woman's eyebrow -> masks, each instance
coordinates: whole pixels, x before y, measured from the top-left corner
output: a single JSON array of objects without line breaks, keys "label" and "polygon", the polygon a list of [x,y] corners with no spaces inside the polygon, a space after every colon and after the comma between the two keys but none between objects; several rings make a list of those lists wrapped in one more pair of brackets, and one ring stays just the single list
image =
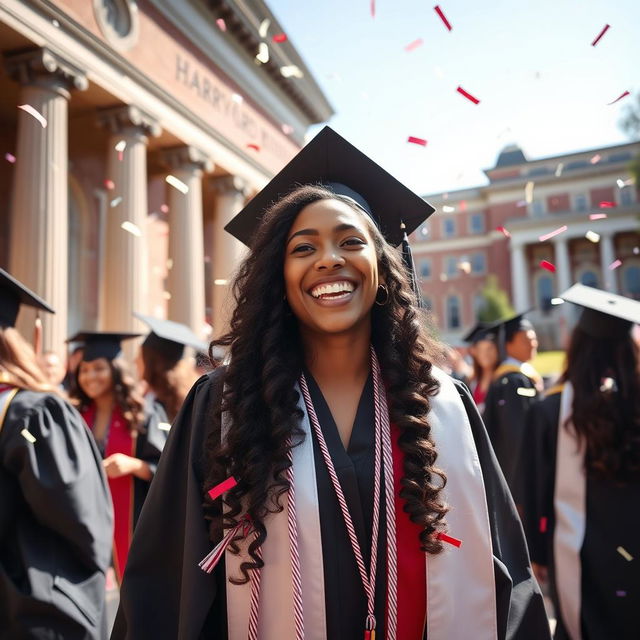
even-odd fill
[{"label": "woman's eyebrow", "polygon": [[[302,229],[292,234],[287,241],[287,246],[294,237],[303,235],[319,236],[319,231],[315,229]],[[348,230],[354,230],[358,231],[362,233],[362,230],[352,224],[348,223],[343,223],[338,225],[333,228],[333,232],[338,232]]]}]

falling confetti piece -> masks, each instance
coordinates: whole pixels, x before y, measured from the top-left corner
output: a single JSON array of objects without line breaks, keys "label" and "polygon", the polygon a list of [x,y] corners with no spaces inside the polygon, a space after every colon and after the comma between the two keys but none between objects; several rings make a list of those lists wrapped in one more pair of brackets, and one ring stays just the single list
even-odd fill
[{"label": "falling confetti piece", "polygon": [[623,93],[610,103],[607,103],[607,107],[614,104],[626,97],[630,95],[630,92],[626,89]]},{"label": "falling confetti piece", "polygon": [[590,214],[589,217],[590,220],[596,220],[603,219],[607,218],[607,214],[603,213],[598,213],[596,214]]},{"label": "falling confetti piece", "polygon": [[462,546],[462,541],[458,539],[448,535],[442,532],[437,533],[436,538],[440,540],[458,548]]},{"label": "falling confetti piece", "polygon": [[530,181],[526,183],[525,190],[525,202],[530,205],[533,201],[534,183],[534,182]]},{"label": "falling confetti piece", "polygon": [[371,17],[374,18],[375,18],[375,10],[376,12],[375,0],[370,0],[370,9]]},{"label": "falling confetti piece", "polygon": [[215,20],[218,27],[221,31],[226,32],[226,24],[224,19],[223,18],[219,18]]},{"label": "falling confetti piece", "polygon": [[170,174],[170,175],[166,176],[165,181],[172,186],[181,192],[181,193],[186,194],[189,192],[189,187],[183,182],[176,177]]},{"label": "falling confetti piece", "polygon": [[237,485],[236,479],[232,476],[215,486],[207,492],[210,498],[214,500]]},{"label": "falling confetti piece", "polygon": [[564,163],[560,162],[562,163],[559,163],[555,171],[555,177],[560,177],[562,173],[564,167]]},{"label": "falling confetti piece", "polygon": [[165,214],[169,212],[169,207],[167,204],[163,204],[160,208],[160,211]]},{"label": "falling confetti piece", "polygon": [[506,238],[510,238],[511,236],[510,232],[503,226],[498,226],[496,229],[496,230],[501,232]]},{"label": "falling confetti piece", "polygon": [[58,28],[60,27],[60,23],[56,20],[55,19],[52,21],[52,25],[56,28]]},{"label": "falling confetti piece", "polygon": [[305,77],[303,73],[298,66],[294,65],[281,66],[280,71],[284,78],[294,77],[299,78]]},{"label": "falling confetti piece", "polygon": [[270,19],[267,18],[262,21],[259,27],[259,34],[261,38],[265,38],[266,37],[271,23]]},{"label": "falling confetti piece", "polygon": [[141,237],[142,233],[139,227],[135,224],[129,221],[121,222],[121,228],[126,231],[137,237]]},{"label": "falling confetti piece", "polygon": [[622,546],[618,546],[616,550],[621,555],[628,561],[632,561],[633,560],[633,556],[623,547]]},{"label": "falling confetti piece", "polygon": [[611,392],[609,391],[617,392],[618,388],[616,381],[610,377],[606,377],[601,380],[601,384],[599,388],[600,392]]},{"label": "falling confetti piece", "polygon": [[458,265],[459,270],[468,275],[471,271],[471,263],[467,260],[463,261],[461,261]]},{"label": "falling confetti piece", "polygon": [[556,269],[555,265],[554,265],[550,262],[546,260],[541,260],[539,264],[540,267],[549,271],[553,273],[555,273]]},{"label": "falling confetti piece", "polygon": [[260,146],[254,143],[249,143],[248,142],[247,147],[256,151],[257,152],[261,151],[260,150]]},{"label": "falling confetti piece", "polygon": [[166,291],[163,291],[163,297],[167,300],[171,300],[172,297],[170,292]]},{"label": "falling confetti piece", "polygon": [[409,136],[407,140],[408,143],[411,143],[419,145],[426,147],[427,145],[427,141],[426,139],[418,138],[420,137]]},{"label": "falling confetti piece", "polygon": [[539,237],[539,242],[543,242],[553,237],[562,233],[567,230],[568,226],[564,225],[563,226],[549,233]]},{"label": "falling confetti piece", "polygon": [[166,266],[168,270],[171,270],[173,266],[173,259],[169,258],[168,258],[166,262]]},{"label": "falling confetti piece", "polygon": [[633,254],[636,255],[640,254],[640,247],[634,247],[633,250]]},{"label": "falling confetti piece", "polygon": [[171,428],[171,424],[167,422],[159,422],[158,424],[158,428],[161,430],[169,432]]},{"label": "falling confetti piece", "polygon": [[547,517],[544,516],[540,518],[539,525],[539,530],[542,534],[547,532],[547,527],[548,521]]},{"label": "falling confetti piece", "polygon": [[595,39],[592,41],[591,46],[596,46],[602,37],[603,37],[610,27],[610,26],[611,25],[607,24],[605,26]]},{"label": "falling confetti piece", "polygon": [[601,156],[600,154],[596,154],[590,159],[590,163],[592,164],[596,164],[597,163],[601,160]]},{"label": "falling confetti piece", "polygon": [[287,124],[282,123],[281,128],[282,132],[286,135],[290,135],[294,130],[292,126]]},{"label": "falling confetti piece", "polygon": [[614,270],[618,268],[618,267],[622,265],[622,262],[619,258],[609,265],[609,270]]},{"label": "falling confetti piece", "polygon": [[287,41],[287,37],[285,33],[278,33],[273,36],[273,41],[277,43],[282,43],[286,41]]},{"label": "falling confetti piece", "polygon": [[223,286],[228,284],[228,280],[226,279],[215,279],[214,281],[214,285],[218,285]]},{"label": "falling confetti piece", "polygon": [[47,128],[47,122],[46,118],[33,107],[27,104],[23,105],[19,105],[18,108],[24,111],[33,117],[41,124],[42,128]]},{"label": "falling confetti piece", "polygon": [[621,179],[617,179],[616,181],[617,187],[621,189],[624,188],[626,182]]},{"label": "falling confetti piece", "polygon": [[479,104],[480,100],[476,98],[472,95],[466,91],[460,86],[457,87],[457,92],[459,93],[469,100],[475,104]]},{"label": "falling confetti piece", "polygon": [[122,202],[123,198],[121,195],[110,201],[110,207],[113,208],[117,206]]},{"label": "falling confetti piece", "polygon": [[439,6],[440,5],[437,5],[433,8],[441,19],[448,31],[452,31],[452,27]]},{"label": "falling confetti piece", "polygon": [[422,38],[418,38],[407,45],[405,47],[405,51],[410,52],[420,47],[424,42]]},{"label": "falling confetti piece", "polygon": [[9,163],[13,163],[12,164],[16,162],[16,157],[12,154],[7,152],[6,154],[5,152],[5,158]]},{"label": "falling confetti piece", "polygon": [[20,433],[26,440],[32,444],[36,442],[36,439],[25,427]]},{"label": "falling confetti piece", "polygon": [[622,590],[617,590],[616,592],[616,596],[619,597],[626,597],[627,593],[626,591]]},{"label": "falling confetti piece", "polygon": [[517,389],[517,394],[524,397],[535,397],[536,395],[536,389],[534,388],[525,388],[521,387]]},{"label": "falling confetti piece", "polygon": [[255,59],[262,64],[266,64],[269,60],[269,50],[267,44],[262,41],[259,45],[259,51]]},{"label": "falling confetti piece", "polygon": [[598,243],[600,239],[600,235],[597,233],[590,230],[586,232],[585,237],[589,240],[594,243]]},{"label": "falling confetti piece", "polygon": [[561,298],[557,298],[557,297],[551,299],[551,304],[555,306],[555,305],[559,305],[564,303],[564,300]]},{"label": "falling confetti piece", "polygon": [[244,97],[237,93],[233,93],[232,96],[232,101],[237,104],[242,104],[244,101]]},{"label": "falling confetti piece", "polygon": [[455,211],[455,206],[445,205],[442,208],[443,212],[447,213],[451,213]]},{"label": "falling confetti piece", "polygon": [[601,201],[599,204],[599,208],[612,208],[616,207],[616,203],[611,201]]},{"label": "falling confetti piece", "polygon": [[104,182],[104,186],[109,190],[113,190],[115,187],[115,182],[114,184],[113,180],[107,179]]},{"label": "falling confetti piece", "polygon": [[115,146],[115,150],[119,152],[122,152],[126,149],[127,143],[125,140],[120,140]]}]

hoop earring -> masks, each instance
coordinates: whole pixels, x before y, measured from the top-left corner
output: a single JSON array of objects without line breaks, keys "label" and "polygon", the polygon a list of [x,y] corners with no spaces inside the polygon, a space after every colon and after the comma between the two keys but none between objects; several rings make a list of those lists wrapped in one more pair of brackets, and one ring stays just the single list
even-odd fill
[{"label": "hoop earring", "polygon": [[[388,289],[385,285],[381,284],[383,285],[379,285],[378,290],[376,295],[375,304],[380,305],[378,306],[383,306],[387,304],[389,300],[389,293]],[[385,293],[385,297],[383,301],[381,301],[377,298],[381,291]]]}]

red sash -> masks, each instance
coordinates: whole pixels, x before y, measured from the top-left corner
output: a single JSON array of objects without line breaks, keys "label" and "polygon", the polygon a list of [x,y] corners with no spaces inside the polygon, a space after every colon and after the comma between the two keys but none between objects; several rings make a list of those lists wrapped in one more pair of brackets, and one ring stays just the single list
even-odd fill
[{"label": "red sash", "polygon": [[[133,517],[134,499],[133,494],[134,484],[132,475],[127,475],[117,478],[108,478],[114,512],[113,562],[117,580],[121,582],[133,533]],[[105,458],[115,453],[122,453],[129,456],[135,457],[135,439],[130,432],[128,424],[119,407],[115,407],[112,414],[105,451]],[[95,405],[91,404],[82,414],[89,427],[93,429],[96,410]]]},{"label": "red sash", "polygon": [[394,486],[398,574],[397,597],[398,606],[397,625],[397,638],[404,640],[422,640],[426,624],[427,596],[426,558],[425,552],[420,549],[419,534],[422,528],[411,521],[403,509],[405,502],[399,495],[401,487],[400,481],[404,474],[403,463],[403,454],[397,442],[400,432],[397,426],[392,423],[391,430],[392,451],[394,472]]}]

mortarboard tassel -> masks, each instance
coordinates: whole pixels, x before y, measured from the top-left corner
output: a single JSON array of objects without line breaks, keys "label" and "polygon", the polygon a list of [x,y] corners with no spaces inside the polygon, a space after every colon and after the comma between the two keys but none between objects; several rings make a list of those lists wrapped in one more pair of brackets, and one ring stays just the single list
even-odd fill
[{"label": "mortarboard tassel", "polygon": [[236,536],[240,534],[246,538],[251,531],[252,525],[247,514],[241,519],[236,526],[232,528],[214,548],[199,563],[200,568],[207,573],[211,573],[218,563],[229,545]]},{"label": "mortarboard tassel", "polygon": [[424,305],[418,284],[415,273],[415,268],[411,250],[404,222],[401,222],[401,228],[403,231],[403,236],[401,246],[402,258],[408,273],[412,289],[416,298],[417,306],[423,309]]}]

